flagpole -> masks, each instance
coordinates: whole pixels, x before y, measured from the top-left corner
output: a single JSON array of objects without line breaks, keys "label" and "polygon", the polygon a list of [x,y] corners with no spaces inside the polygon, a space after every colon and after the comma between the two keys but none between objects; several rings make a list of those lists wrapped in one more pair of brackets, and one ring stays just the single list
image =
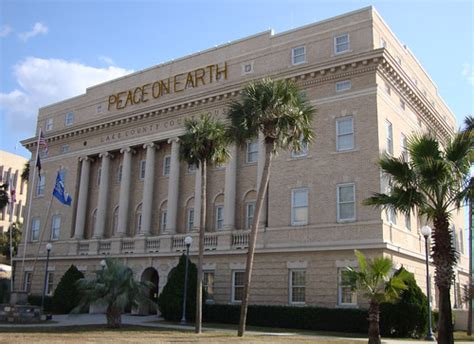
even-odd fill
[{"label": "flagpole", "polygon": [[[10,287],[10,292],[12,292],[14,287],[13,282],[13,276],[14,278],[13,271],[13,245],[12,241],[13,235],[12,236],[13,228],[13,220],[14,204],[13,199],[11,199],[10,206],[10,231],[9,235],[10,243],[10,260],[11,266]],[[9,186],[10,192],[11,192],[12,185]],[[10,183],[12,180],[10,175],[10,177]]]},{"label": "flagpole", "polygon": [[36,162],[38,158],[40,145],[40,140],[42,129],[40,129],[37,140],[37,146],[35,158],[34,162],[33,177],[31,188],[31,190],[29,186],[28,189],[32,191],[29,192],[28,208],[26,227],[27,228],[23,227],[23,231],[25,232],[23,248],[23,253],[21,271],[21,275],[19,280],[20,282],[19,288],[23,288],[20,290],[23,290],[24,284],[25,259],[26,253],[26,248],[27,244],[30,225],[30,220],[32,204],[33,197],[34,195],[37,166]]}]

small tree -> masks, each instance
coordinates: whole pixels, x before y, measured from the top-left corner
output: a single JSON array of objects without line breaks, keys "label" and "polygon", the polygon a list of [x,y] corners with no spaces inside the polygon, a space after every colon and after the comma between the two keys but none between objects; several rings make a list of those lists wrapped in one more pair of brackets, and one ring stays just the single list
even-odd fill
[{"label": "small tree", "polygon": [[401,292],[399,300],[394,303],[381,303],[380,310],[382,315],[380,325],[382,335],[386,336],[401,337],[415,337],[419,338],[427,331],[427,308],[428,310],[427,298],[423,293],[421,289],[417,284],[413,274],[411,274],[402,267],[395,272],[394,276],[398,276],[405,273],[406,277],[405,282],[407,289]]},{"label": "small tree", "polygon": [[107,324],[109,328],[117,328],[121,327],[121,316],[126,306],[131,305],[137,307],[141,304],[149,304],[155,306],[149,297],[149,289],[153,286],[148,282],[140,282],[135,280],[132,269],[125,265],[117,259],[107,258],[105,267],[96,273],[96,279],[89,279],[83,278],[77,281],[77,287],[83,296],[79,304],[73,311],[78,312],[84,307],[94,303],[102,304],[107,306],[106,312]]},{"label": "small tree", "polygon": [[[158,306],[161,313],[164,318],[169,321],[180,321],[182,314],[183,298],[184,286],[185,272],[186,256],[183,254],[180,258],[178,265],[171,270],[168,276],[167,283],[164,288],[158,299]],[[186,317],[189,321],[195,318],[196,302],[197,274],[197,266],[189,260],[188,271],[188,280],[186,306]]]},{"label": "small tree", "polygon": [[53,296],[53,308],[55,312],[60,313],[67,313],[71,312],[74,308],[78,306],[80,302],[80,295],[77,286],[76,282],[84,277],[83,273],[79,271],[75,265],[71,265],[71,266],[65,273],[62,277],[55,290]]},{"label": "small tree", "polygon": [[21,239],[21,232],[20,228],[22,223],[13,223],[7,232],[0,234],[0,254],[4,255],[8,259],[10,259],[10,230],[13,230],[12,235],[13,247],[13,256],[16,256]]},{"label": "small tree", "polygon": [[368,321],[369,321],[368,336],[368,344],[381,344],[379,324],[380,310],[380,304],[383,302],[390,302],[398,299],[400,292],[408,288],[405,283],[407,276],[405,269],[396,276],[390,277],[390,273],[393,268],[393,263],[391,259],[382,257],[367,261],[365,256],[357,250],[355,252],[358,262],[358,269],[348,268],[348,276],[351,287],[353,291],[360,291],[364,292],[364,296],[369,300]]}]

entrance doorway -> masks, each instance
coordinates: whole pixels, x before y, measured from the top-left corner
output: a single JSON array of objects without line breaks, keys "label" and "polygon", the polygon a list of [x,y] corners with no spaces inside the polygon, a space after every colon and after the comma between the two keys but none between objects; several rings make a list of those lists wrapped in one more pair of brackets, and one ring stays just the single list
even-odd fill
[{"label": "entrance doorway", "polygon": [[[147,281],[152,283],[153,287],[149,291],[149,296],[152,301],[156,304],[158,298],[159,286],[159,277],[158,273],[156,269],[152,267],[147,267],[143,272],[141,277],[141,281]],[[156,314],[156,312],[148,305],[141,305],[140,307],[139,314],[141,315]]]}]

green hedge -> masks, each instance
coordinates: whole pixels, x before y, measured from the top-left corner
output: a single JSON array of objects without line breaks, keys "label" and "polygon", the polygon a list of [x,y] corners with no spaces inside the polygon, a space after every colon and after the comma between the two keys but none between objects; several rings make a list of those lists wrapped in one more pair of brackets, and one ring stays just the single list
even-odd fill
[{"label": "green hedge", "polygon": [[[367,333],[368,326],[367,315],[367,310],[357,309],[333,309],[318,307],[271,306],[267,305],[250,305],[248,309],[247,321],[247,325],[270,327],[315,330],[361,333]],[[205,322],[239,324],[240,305],[205,304],[203,318]]]},{"label": "green hedge", "polygon": [[[53,311],[53,307],[52,296],[45,296],[44,301],[44,311],[47,312],[51,312]],[[30,305],[41,306],[41,300],[42,296],[40,295],[29,295],[28,298],[28,302]]]}]

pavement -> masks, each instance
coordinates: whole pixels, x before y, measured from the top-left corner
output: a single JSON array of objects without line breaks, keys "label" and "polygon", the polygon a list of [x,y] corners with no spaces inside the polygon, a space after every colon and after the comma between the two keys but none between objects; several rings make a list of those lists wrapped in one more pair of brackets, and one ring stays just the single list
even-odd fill
[{"label": "pavement", "polygon": [[[105,315],[101,314],[67,314],[63,315],[53,315],[52,322],[47,322],[39,324],[0,324],[0,333],[2,328],[39,328],[58,327],[73,326],[96,325],[106,325],[106,320]],[[194,331],[194,326],[190,325],[172,324],[164,322],[159,322],[160,318],[155,315],[143,316],[124,314],[122,317],[122,323],[128,325],[143,326],[157,328]],[[317,335],[312,335],[307,332],[303,333],[299,333],[296,331],[287,333],[277,332],[247,331],[246,333],[254,335],[279,336],[300,335],[317,339],[348,339],[340,337]],[[396,344],[435,343],[430,341],[418,340],[409,340],[387,339],[383,338],[381,343],[388,344]],[[203,331],[235,332],[235,330],[209,327],[203,327]],[[360,338],[350,338],[365,344],[368,339]],[[470,342],[456,342],[461,344]]]}]

